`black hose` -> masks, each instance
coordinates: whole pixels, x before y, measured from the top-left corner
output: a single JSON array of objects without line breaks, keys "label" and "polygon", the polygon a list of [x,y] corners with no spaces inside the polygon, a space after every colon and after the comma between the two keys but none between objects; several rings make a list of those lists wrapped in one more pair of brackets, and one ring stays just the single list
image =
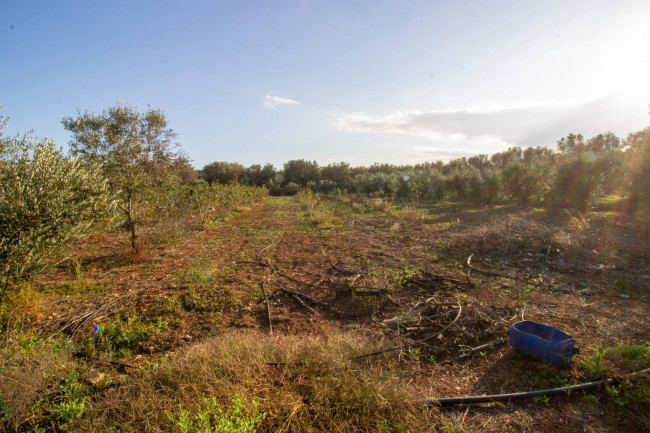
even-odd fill
[{"label": "black hose", "polygon": [[[472,396],[431,399],[418,402],[428,406],[449,406],[454,405],[483,403],[507,401],[530,398],[541,396],[546,396],[562,394],[570,395],[573,391],[583,391],[600,387],[606,385],[618,383],[621,379],[614,378],[557,388],[524,392],[479,396]],[[626,377],[650,372],[650,368],[628,374]]]}]

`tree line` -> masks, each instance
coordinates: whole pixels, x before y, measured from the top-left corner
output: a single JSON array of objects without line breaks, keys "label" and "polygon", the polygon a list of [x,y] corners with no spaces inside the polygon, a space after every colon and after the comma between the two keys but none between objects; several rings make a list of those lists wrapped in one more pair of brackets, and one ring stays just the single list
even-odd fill
[{"label": "tree line", "polygon": [[650,127],[629,134],[623,140],[610,132],[602,133],[588,139],[579,134],[571,134],[558,140],[555,149],[544,147],[526,148],[516,147],[491,155],[480,155],[452,160],[446,163],[439,161],[411,165],[375,164],[365,167],[351,167],[346,161],[319,167],[316,161],[298,159],[285,162],[281,171],[269,164],[264,166],[254,165],[246,168],[237,163],[220,161],[207,164],[197,173],[201,180],[210,183],[267,186],[273,195],[294,194],[304,188],[323,193],[356,193],[380,195],[408,199],[422,199],[434,201],[459,201],[483,204],[505,201],[515,201],[527,205],[562,206],[583,210],[592,202],[605,194],[618,194],[627,196],[632,206],[646,206],[650,195]]},{"label": "tree line", "polygon": [[138,226],[157,221],[175,221],[197,215],[204,226],[214,210],[229,212],[239,205],[258,201],[268,194],[295,194],[305,189],[321,193],[353,193],[412,200],[455,201],[489,204],[500,201],[515,201],[526,205],[565,206],[585,211],[593,201],[606,194],[624,194],[633,208],[647,208],[650,195],[650,127],[629,134],[623,140],[609,131],[587,139],[576,133],[557,140],[556,150],[545,147],[527,148],[514,147],[490,156],[480,155],[443,162],[438,161],[412,165],[375,164],[365,167],[351,167],[346,161],[319,167],[316,161],[297,159],[286,162],[280,171],[270,164],[246,167],[234,162],[213,162],[196,171],[180,148],[176,133],[170,128],[163,111],[149,107],[145,111],[126,105],[118,104],[99,113],[81,112],[61,120],[72,136],[67,154],[51,140],[41,140],[29,134],[6,138],[2,133],[8,118],[0,115],[0,289],[40,268],[52,255],[61,254],[65,246],[99,228],[121,226],[129,232],[131,247],[138,250]]}]

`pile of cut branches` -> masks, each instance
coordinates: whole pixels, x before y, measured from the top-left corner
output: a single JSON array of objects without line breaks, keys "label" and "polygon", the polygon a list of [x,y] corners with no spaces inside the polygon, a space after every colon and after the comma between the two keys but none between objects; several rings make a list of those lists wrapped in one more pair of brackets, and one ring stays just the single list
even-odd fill
[{"label": "pile of cut branches", "polygon": [[413,341],[408,347],[417,347],[418,353],[428,357],[432,356],[436,359],[448,358],[463,359],[477,353],[499,345],[506,341],[508,329],[515,313],[504,307],[485,306],[477,302],[461,301],[450,298],[442,298],[434,296],[416,304],[395,317],[383,321],[384,325],[399,335],[401,339]]}]

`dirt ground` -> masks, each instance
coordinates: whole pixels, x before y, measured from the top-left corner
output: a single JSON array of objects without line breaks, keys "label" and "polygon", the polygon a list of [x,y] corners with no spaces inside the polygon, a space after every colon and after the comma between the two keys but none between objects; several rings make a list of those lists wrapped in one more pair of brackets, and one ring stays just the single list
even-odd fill
[{"label": "dirt ground", "polygon": [[[38,280],[48,295],[48,310],[33,325],[42,335],[71,334],[80,342],[93,338],[96,331],[120,318],[137,317],[146,322],[162,319],[167,324],[118,360],[127,374],[137,367],[204,340],[237,329],[270,330],[263,292],[268,295],[271,324],[275,334],[319,334],[341,331],[357,333],[385,343],[386,347],[406,345],[398,351],[420,393],[414,399],[515,392],[558,386],[581,378],[575,363],[567,369],[551,367],[517,353],[507,342],[507,327],[522,318],[558,327],[574,337],[583,357],[591,357],[600,346],[622,344],[650,345],[650,328],[648,303],[650,266],[643,223],[606,209],[589,215],[590,221],[571,231],[570,226],[581,222],[564,212],[533,211],[515,207],[472,208],[458,205],[406,207],[388,212],[369,208],[350,200],[327,200],[313,209],[292,198],[273,198],[220,220],[206,230],[187,230],[176,242],[144,245],[138,253],[130,251],[126,233],[114,232],[91,237],[77,247],[75,256]],[[433,427],[431,431],[636,431],[645,427],[635,414],[622,407],[618,412],[597,399],[575,396],[434,410],[448,423]],[[406,311],[429,298],[430,319],[425,327],[419,320],[397,328],[382,322],[403,316]],[[434,338],[415,344],[446,327],[458,313],[458,304],[463,307],[456,323]],[[471,270],[466,262],[473,253],[471,265],[486,272]],[[491,343],[495,345],[474,351],[470,348]]]}]

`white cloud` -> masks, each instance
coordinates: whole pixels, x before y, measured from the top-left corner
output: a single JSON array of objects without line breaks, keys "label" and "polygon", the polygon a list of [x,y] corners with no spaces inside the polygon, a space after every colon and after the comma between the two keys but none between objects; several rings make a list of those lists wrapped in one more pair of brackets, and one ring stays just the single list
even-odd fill
[{"label": "white cloud", "polygon": [[331,118],[331,126],[338,131],[387,135],[399,135],[410,140],[413,145],[405,146],[419,158],[430,158],[434,155],[440,156],[461,154],[494,153],[512,146],[554,146],[557,140],[571,132],[581,133],[588,137],[609,130],[623,136],[632,130],[629,120],[644,114],[640,109],[634,117],[630,107],[610,97],[586,102],[566,101],[554,101],[538,103],[481,104],[462,109],[434,110],[427,111],[419,110],[397,111],[384,115],[374,115],[361,112],[342,113]]},{"label": "white cloud", "polygon": [[264,107],[271,109],[275,109],[279,106],[284,105],[296,105],[301,103],[292,99],[275,96],[267,94],[264,100]]}]

